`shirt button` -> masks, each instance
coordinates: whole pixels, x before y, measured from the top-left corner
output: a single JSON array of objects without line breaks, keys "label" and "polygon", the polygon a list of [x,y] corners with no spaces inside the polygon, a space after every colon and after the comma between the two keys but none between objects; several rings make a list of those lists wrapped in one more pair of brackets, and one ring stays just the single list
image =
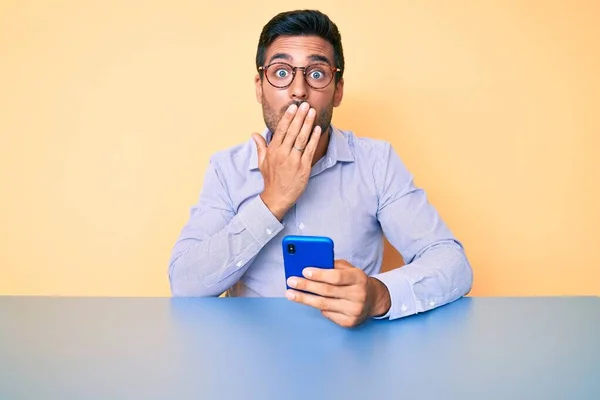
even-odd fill
[{"label": "shirt button", "polygon": [[243,264],[240,260],[236,265],[237,267],[241,267]]},{"label": "shirt button", "polygon": [[403,312],[406,312],[408,308],[404,303],[401,308],[402,313]]},{"label": "shirt button", "polygon": [[302,222],[299,224],[299,229],[302,230],[306,227],[305,226]]},{"label": "shirt button", "polygon": [[267,234],[270,235],[272,234],[272,230],[267,228],[266,231]]},{"label": "shirt button", "polygon": [[435,302],[434,301],[430,301],[429,304],[431,307],[435,306]]}]

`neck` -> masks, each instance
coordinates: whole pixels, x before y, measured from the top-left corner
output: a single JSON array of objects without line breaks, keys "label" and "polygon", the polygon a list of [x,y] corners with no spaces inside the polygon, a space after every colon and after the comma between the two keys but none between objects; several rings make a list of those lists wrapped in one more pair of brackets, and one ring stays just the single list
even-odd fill
[{"label": "neck", "polygon": [[317,148],[313,157],[312,164],[313,167],[320,159],[324,157],[327,151],[329,143],[331,132],[331,128],[328,128],[326,132],[320,136],[319,143],[318,142]]}]

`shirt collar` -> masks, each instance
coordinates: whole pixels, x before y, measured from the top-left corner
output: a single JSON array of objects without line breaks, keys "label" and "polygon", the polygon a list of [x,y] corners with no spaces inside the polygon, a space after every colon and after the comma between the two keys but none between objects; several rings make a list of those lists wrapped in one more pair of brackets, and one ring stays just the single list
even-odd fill
[{"label": "shirt collar", "polygon": [[[330,125],[330,138],[327,151],[323,159],[327,160],[329,165],[333,165],[337,162],[354,162],[354,156],[346,138],[341,132],[341,131],[332,125]],[[252,170],[258,169],[258,157],[256,148],[256,144],[252,140],[252,149],[249,162],[249,169]],[[272,134],[267,128],[261,134],[268,144],[271,140]]]}]

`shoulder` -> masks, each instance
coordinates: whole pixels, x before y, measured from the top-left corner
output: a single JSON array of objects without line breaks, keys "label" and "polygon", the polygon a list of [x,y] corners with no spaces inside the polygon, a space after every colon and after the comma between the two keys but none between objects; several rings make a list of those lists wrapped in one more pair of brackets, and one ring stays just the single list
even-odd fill
[{"label": "shoulder", "polygon": [[212,154],[210,158],[210,161],[217,170],[234,171],[249,171],[251,161],[256,158],[256,145],[251,138],[246,141],[218,151]]},{"label": "shoulder", "polygon": [[335,129],[343,137],[356,161],[365,161],[370,160],[374,163],[389,158],[390,151],[393,151],[391,143],[385,140],[360,136],[353,131],[347,130]]},{"label": "shoulder", "polygon": [[354,132],[341,130],[336,130],[343,136],[344,140],[348,145],[350,152],[353,156],[353,160],[359,170],[369,174],[374,180],[377,186],[382,187],[386,179],[394,179],[400,181],[405,181],[410,180],[412,176],[395,150],[390,142],[385,140],[358,136]]}]

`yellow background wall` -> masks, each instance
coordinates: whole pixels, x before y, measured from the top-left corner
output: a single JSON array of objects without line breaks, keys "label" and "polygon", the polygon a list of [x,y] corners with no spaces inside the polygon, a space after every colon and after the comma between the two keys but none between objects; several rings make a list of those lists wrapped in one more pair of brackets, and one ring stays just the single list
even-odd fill
[{"label": "yellow background wall", "polygon": [[[95,295],[169,295],[167,268],[171,247],[198,196],[209,154],[248,139],[251,132],[262,130],[262,115],[253,93],[254,58],[259,32],[268,19],[285,7],[319,7],[337,23],[343,36],[347,66],[345,100],[334,114],[334,124],[358,134],[390,140],[467,250],[476,273],[472,295],[529,295],[600,294],[600,34],[598,1],[370,1],[366,7],[339,0],[306,1],[300,3],[228,1],[74,1],[0,1],[0,294]],[[399,259],[388,249],[387,268]]]}]

